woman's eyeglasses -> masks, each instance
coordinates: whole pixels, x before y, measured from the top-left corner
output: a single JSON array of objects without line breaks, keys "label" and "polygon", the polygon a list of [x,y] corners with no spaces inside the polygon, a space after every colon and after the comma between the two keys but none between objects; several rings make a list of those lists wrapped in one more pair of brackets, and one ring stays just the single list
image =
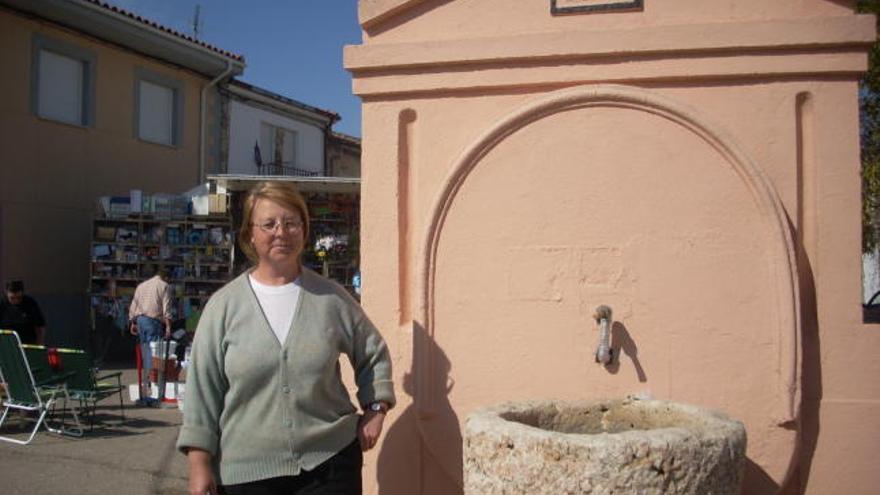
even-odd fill
[{"label": "woman's eyeglasses", "polygon": [[283,232],[290,233],[295,233],[301,231],[304,224],[302,221],[283,220],[269,220],[259,223],[252,223],[252,225],[257,227],[264,232],[270,234],[274,233],[279,226],[280,226]]}]

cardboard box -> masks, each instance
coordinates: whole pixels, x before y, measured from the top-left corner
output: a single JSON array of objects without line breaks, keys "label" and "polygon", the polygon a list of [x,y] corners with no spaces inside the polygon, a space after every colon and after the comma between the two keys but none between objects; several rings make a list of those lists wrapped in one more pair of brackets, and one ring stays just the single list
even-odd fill
[{"label": "cardboard box", "polygon": [[227,211],[226,198],[226,194],[210,194],[210,214],[225,214]]},{"label": "cardboard box", "polygon": [[143,203],[142,205],[143,198],[142,191],[134,189],[136,190],[130,190],[130,209],[131,213],[140,213],[142,210]]},{"label": "cardboard box", "polygon": [[115,227],[101,226],[97,226],[95,236],[97,240],[114,242],[116,239],[116,231]]},{"label": "cardboard box", "polygon": [[193,196],[191,199],[192,205],[192,213],[195,215],[208,215],[210,212],[210,199],[208,195],[201,195],[197,196]]},{"label": "cardboard box", "polygon": [[127,216],[131,211],[130,199],[126,196],[127,197],[110,197],[110,216]]}]

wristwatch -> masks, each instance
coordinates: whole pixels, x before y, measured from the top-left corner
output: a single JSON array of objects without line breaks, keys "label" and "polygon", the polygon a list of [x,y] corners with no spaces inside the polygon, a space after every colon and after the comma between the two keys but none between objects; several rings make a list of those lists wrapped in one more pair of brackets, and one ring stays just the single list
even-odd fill
[{"label": "wristwatch", "polygon": [[368,410],[373,412],[377,412],[386,413],[389,407],[384,403],[380,401],[372,403],[368,405]]}]

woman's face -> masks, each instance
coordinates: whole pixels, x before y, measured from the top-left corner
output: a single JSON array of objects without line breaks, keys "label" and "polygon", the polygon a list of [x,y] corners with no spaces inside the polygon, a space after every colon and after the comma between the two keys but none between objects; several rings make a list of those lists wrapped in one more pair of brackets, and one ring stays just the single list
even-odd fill
[{"label": "woman's face", "polygon": [[265,199],[257,199],[252,214],[251,241],[257,254],[260,264],[282,265],[298,263],[299,257],[303,250],[304,244],[303,219],[297,210],[289,209],[273,201]]}]

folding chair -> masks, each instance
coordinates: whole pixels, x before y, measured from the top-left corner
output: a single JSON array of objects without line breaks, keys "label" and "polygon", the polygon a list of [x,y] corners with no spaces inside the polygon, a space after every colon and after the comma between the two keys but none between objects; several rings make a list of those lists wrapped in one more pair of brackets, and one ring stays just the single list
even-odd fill
[{"label": "folding chair", "polygon": [[0,435],[1,440],[23,445],[30,444],[41,426],[53,433],[80,437],[84,433],[76,409],[70,409],[74,423],[69,429],[62,424],[60,428],[53,428],[48,424],[47,414],[54,409],[57,401],[63,401],[63,410],[67,411],[67,406],[70,396],[64,381],[73,374],[64,374],[52,376],[36,381],[29,365],[17,333],[9,330],[0,330],[0,375],[5,391],[5,398],[2,404],[4,408],[0,423],[1,429],[12,409],[27,413],[36,412],[38,416],[26,441]]},{"label": "folding chair", "polygon": [[48,359],[48,348],[42,345],[30,344],[22,344],[21,346],[24,351],[26,359],[32,374],[36,382],[44,381],[59,375],[56,371],[52,369]]},{"label": "folding chair", "polygon": [[123,423],[125,419],[123,396],[122,392],[124,388],[121,382],[122,372],[109,373],[102,376],[97,376],[97,371],[89,354],[82,350],[74,349],[57,348],[58,370],[73,374],[65,380],[70,397],[80,402],[80,411],[89,417],[90,431],[93,429],[97,403],[107,397],[118,394],[119,398],[119,408]]}]

